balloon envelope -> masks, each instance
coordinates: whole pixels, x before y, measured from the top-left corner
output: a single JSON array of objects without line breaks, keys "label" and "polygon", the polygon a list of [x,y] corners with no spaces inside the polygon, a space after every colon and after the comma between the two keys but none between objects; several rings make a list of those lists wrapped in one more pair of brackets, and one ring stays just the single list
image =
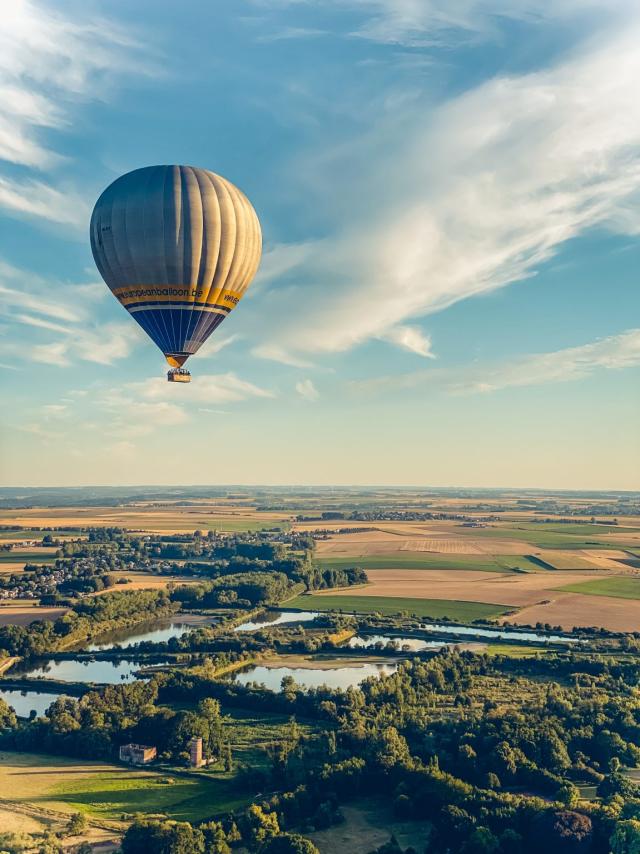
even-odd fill
[{"label": "balloon envelope", "polygon": [[90,224],[91,247],[97,267],[114,295],[158,346],[173,367],[181,366],[190,355],[194,354],[242,298],[258,267],[261,254],[261,233],[259,221],[253,207],[242,192],[227,180],[207,170],[188,166],[162,165],[139,169],[121,176],[103,192],[95,205]]}]

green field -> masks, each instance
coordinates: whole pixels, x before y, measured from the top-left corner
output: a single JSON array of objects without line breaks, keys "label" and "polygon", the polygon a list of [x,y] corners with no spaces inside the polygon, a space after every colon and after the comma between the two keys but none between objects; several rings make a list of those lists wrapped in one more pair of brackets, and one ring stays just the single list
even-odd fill
[{"label": "green field", "polygon": [[69,759],[39,754],[26,754],[3,752],[0,756],[0,806],[4,799],[40,807],[82,812],[95,818],[119,820],[123,814],[141,813],[166,815],[177,820],[197,821],[219,813],[234,809],[246,803],[248,798],[240,797],[229,776],[204,772],[191,773],[159,772],[133,769],[103,763]]},{"label": "green field", "polygon": [[454,600],[440,600],[413,598],[348,595],[303,595],[292,600],[286,605],[296,608],[321,611],[336,610],[352,613],[379,613],[385,615],[393,615],[403,612],[436,619],[448,618],[455,621],[466,622],[482,619],[492,619],[514,609],[502,605]]},{"label": "green field", "polygon": [[[605,548],[612,549],[621,549],[621,544],[607,541],[600,538],[611,532],[619,533],[628,533],[631,538],[636,533],[635,529],[619,529],[614,526],[571,525],[555,526],[539,525],[512,526],[506,527],[491,527],[474,529],[473,537],[505,539],[522,541],[542,548],[561,549]],[[595,529],[593,531],[575,530],[586,527]],[[630,538],[629,543],[635,542]]]},{"label": "green field", "polygon": [[174,819],[184,821],[195,821],[202,820],[212,815],[231,810],[245,803],[247,799],[233,794],[231,785],[227,781],[210,777],[204,773],[171,777],[171,783],[162,783],[168,777],[157,774],[132,776],[128,770],[123,769],[118,773],[98,773],[82,780],[74,779],[59,785],[50,791],[48,799],[63,803],[74,809],[97,817],[116,819],[124,813],[132,814],[138,812],[152,814],[162,813]]},{"label": "green field", "polygon": [[288,521],[275,519],[271,520],[259,520],[246,518],[230,519],[226,517],[221,518],[212,518],[198,523],[199,530],[213,530],[232,533],[253,532],[275,528],[288,529],[289,525]]},{"label": "green field", "polygon": [[31,551],[17,552],[0,552],[0,563],[23,563],[46,564],[51,564],[55,562],[56,558],[50,553],[37,550]]},{"label": "green field", "polygon": [[458,555],[444,555],[433,553],[399,552],[382,555],[368,555],[348,557],[317,557],[317,563],[324,567],[344,568],[357,566],[363,569],[432,569],[473,570],[491,572],[508,572],[517,567],[529,571],[538,571],[542,568],[524,556]]},{"label": "green field", "polygon": [[640,599],[640,579],[625,577],[613,577],[567,585],[556,589],[563,591],[578,593],[587,595],[604,596],[614,598],[635,600]]}]

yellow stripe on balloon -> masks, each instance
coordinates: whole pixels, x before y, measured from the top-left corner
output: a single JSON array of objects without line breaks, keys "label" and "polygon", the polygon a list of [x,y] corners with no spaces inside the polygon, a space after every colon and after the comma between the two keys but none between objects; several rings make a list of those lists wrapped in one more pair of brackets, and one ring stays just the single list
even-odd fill
[{"label": "yellow stripe on balloon", "polygon": [[226,291],[222,287],[208,293],[206,288],[183,285],[136,285],[134,286],[115,288],[113,293],[122,305],[126,307],[146,302],[182,302],[201,303],[205,305],[221,305],[229,309],[234,308],[243,296],[242,292]]}]

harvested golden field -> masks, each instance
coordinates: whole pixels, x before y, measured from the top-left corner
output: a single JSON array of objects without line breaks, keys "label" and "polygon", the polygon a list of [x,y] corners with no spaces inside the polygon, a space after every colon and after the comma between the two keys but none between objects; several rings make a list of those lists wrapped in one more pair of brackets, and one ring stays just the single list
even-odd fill
[{"label": "harvested golden field", "polygon": [[361,595],[387,597],[439,599],[484,602],[520,607],[534,605],[557,595],[556,588],[564,584],[575,583],[601,577],[602,573],[592,572],[588,573],[555,571],[536,573],[492,573],[470,570],[459,570],[454,573],[449,570],[433,570],[371,569],[366,571],[370,583],[366,585],[338,590],[317,591],[314,595],[351,596],[356,591]]},{"label": "harvested golden field", "polygon": [[54,620],[66,613],[67,609],[63,608],[47,607],[37,607],[35,600],[22,601],[12,600],[10,604],[0,603],[0,626],[5,625],[27,625],[37,620]]},{"label": "harvested golden field", "polygon": [[[601,627],[614,631],[631,632],[640,630],[640,601],[599,596],[592,596],[554,591],[548,603],[523,608],[514,616],[504,618],[511,622],[527,625],[539,622],[548,623],[554,626],[558,625],[569,631],[576,627]],[[572,577],[577,577],[573,572]]]},{"label": "harvested golden field", "polygon": [[[605,560],[597,561],[593,559],[583,550],[562,550],[546,549],[539,551],[532,552],[536,557],[558,570],[603,569],[622,569],[621,565],[614,562]],[[609,554],[605,550],[604,554]]]},{"label": "harvested golden field", "polygon": [[122,578],[127,580],[127,584],[117,584],[117,587],[108,588],[94,595],[99,595],[112,592],[115,590],[121,591],[125,590],[144,589],[161,589],[165,588],[170,584],[178,585],[189,584],[197,584],[201,580],[190,576],[168,575],[159,576],[141,572],[115,571],[109,574],[118,579]]},{"label": "harvested golden field", "polygon": [[84,527],[122,527],[132,530],[162,533],[178,533],[212,529],[234,531],[255,530],[265,527],[271,527],[289,520],[288,514],[273,512],[258,512],[251,507],[223,504],[211,504],[200,502],[179,506],[164,502],[156,505],[127,505],[122,507],[58,508],[47,508],[8,510],[0,511],[0,525],[15,525],[32,529],[51,527],[79,528]]},{"label": "harvested golden field", "polygon": [[427,552],[449,555],[486,555],[490,554],[511,555],[525,555],[532,551],[531,544],[507,538],[482,540],[473,537],[472,528],[466,536],[458,531],[454,534],[438,528],[418,527],[412,524],[399,524],[391,528],[386,527],[391,523],[384,523],[385,527],[376,528],[376,530],[345,534],[334,534],[327,539],[317,541],[316,548],[318,556],[371,556],[403,551],[420,553]]},{"label": "harvested golden field", "polygon": [[24,570],[25,562],[23,561],[16,561],[14,562],[0,562],[0,575],[5,574],[10,574],[19,573]]}]

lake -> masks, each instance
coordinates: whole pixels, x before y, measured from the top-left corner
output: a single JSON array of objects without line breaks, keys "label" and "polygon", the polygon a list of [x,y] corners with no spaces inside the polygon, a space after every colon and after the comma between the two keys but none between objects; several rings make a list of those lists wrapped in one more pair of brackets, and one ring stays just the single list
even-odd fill
[{"label": "lake", "polygon": [[234,680],[240,684],[245,685],[251,682],[263,683],[268,688],[276,692],[280,691],[282,679],[286,676],[291,676],[298,685],[307,688],[314,688],[326,685],[332,688],[346,689],[352,686],[356,686],[365,679],[371,676],[389,675],[397,669],[397,662],[364,662],[323,669],[307,667],[295,667],[285,666],[279,667],[253,666],[234,675]]},{"label": "lake", "polygon": [[[108,684],[116,684],[134,681],[136,677],[134,673],[143,666],[139,661],[81,660],[54,660],[45,662],[26,670],[15,671],[15,675],[25,676],[31,678],[42,678],[55,679],[68,682],[88,682]],[[157,664],[162,662],[153,662]]]},{"label": "lake", "polygon": [[450,634],[462,637],[474,636],[504,640],[513,640],[547,642],[552,643],[556,642],[575,643],[581,641],[577,638],[561,635],[544,635],[526,631],[516,631],[508,629],[485,629],[477,627],[426,623],[419,625],[421,629],[429,632]]},{"label": "lake", "polygon": [[42,716],[50,706],[60,695],[52,693],[42,693],[31,691],[9,690],[1,690],[0,696],[7,704],[13,707],[17,715],[24,717],[28,717],[31,711],[35,710],[38,716]]},{"label": "lake", "polygon": [[320,615],[319,612],[303,611],[269,611],[249,621],[235,627],[234,632],[242,632],[253,631],[278,625],[289,623],[300,623],[313,621]]},{"label": "lake", "polygon": [[180,637],[188,632],[203,626],[211,625],[213,621],[205,619],[204,620],[188,621],[183,618],[177,617],[170,620],[163,620],[136,626],[104,635],[100,641],[84,647],[87,652],[98,651],[111,649],[116,644],[123,648],[128,648],[138,643],[147,641],[157,643],[165,642],[171,639]]}]

